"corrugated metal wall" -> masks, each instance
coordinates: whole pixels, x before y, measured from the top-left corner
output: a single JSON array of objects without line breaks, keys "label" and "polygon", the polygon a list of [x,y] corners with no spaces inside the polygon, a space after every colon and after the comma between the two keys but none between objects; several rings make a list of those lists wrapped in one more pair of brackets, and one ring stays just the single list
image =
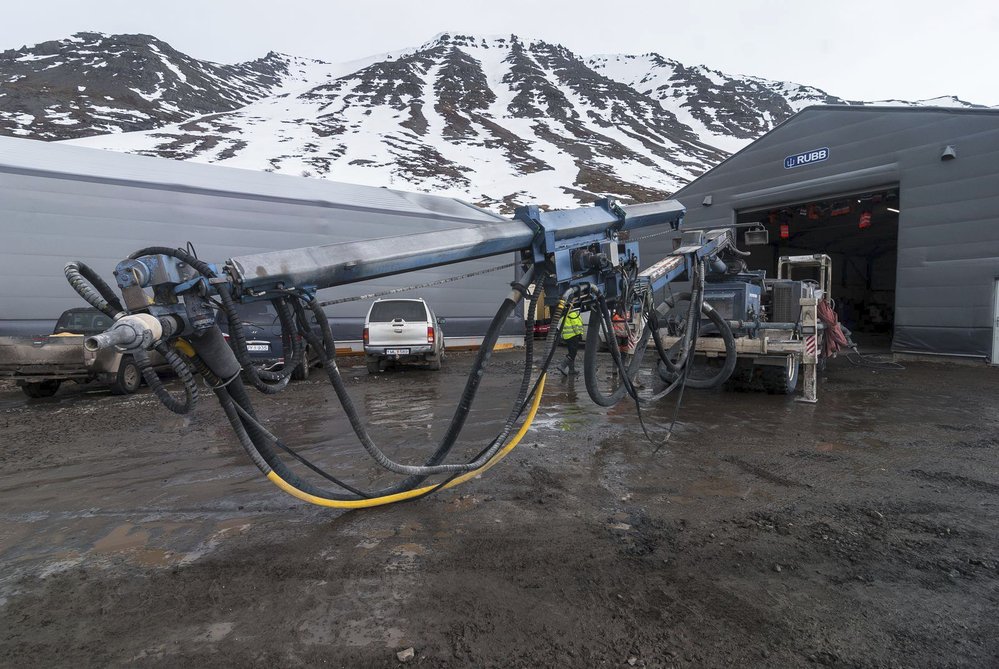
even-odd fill
[{"label": "corrugated metal wall", "polygon": [[[685,225],[689,228],[709,228],[733,224],[736,211],[794,203],[898,184],[902,211],[899,220],[894,350],[991,357],[994,279],[999,275],[999,110],[966,110],[911,108],[812,107],[803,111],[675,194],[688,209]],[[785,170],[785,157],[818,148],[829,148],[828,160]],[[643,264],[663,257],[666,240],[643,246]],[[955,145],[958,158],[942,162],[941,154],[946,145]],[[702,204],[709,194],[711,205]]]},{"label": "corrugated metal wall", "polygon": [[[115,153],[77,147],[0,137],[0,329],[25,333],[45,329],[65,309],[84,304],[66,282],[62,269],[67,260],[80,259],[95,268],[113,285],[113,266],[132,252],[149,245],[181,246],[193,242],[200,258],[220,263],[236,255],[348,241],[454,228],[505,219],[453,199]],[[423,296],[447,322],[447,336],[481,335],[509,289],[514,270],[508,269],[398,296]],[[322,300],[418,284],[512,262],[511,255],[458,264],[321,291]],[[360,324],[371,301],[366,300],[330,307],[329,313],[341,326],[336,333],[339,339],[360,339]],[[516,335],[524,332],[518,320],[512,318],[505,332]]]}]

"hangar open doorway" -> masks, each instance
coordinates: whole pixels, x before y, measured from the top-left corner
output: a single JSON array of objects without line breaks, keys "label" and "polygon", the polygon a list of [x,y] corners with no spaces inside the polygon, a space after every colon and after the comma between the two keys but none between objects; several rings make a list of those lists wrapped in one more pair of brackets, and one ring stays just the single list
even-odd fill
[{"label": "hangar open doorway", "polygon": [[[837,194],[832,196],[735,212],[741,230],[751,229],[753,223],[762,226],[769,232],[769,245],[750,247],[749,267],[756,269],[766,269],[768,278],[776,276],[778,258],[785,256],[824,253],[831,257],[833,264],[833,284],[830,292],[842,323],[854,333],[854,340],[868,351],[890,349],[894,326],[900,204],[897,185],[859,192]],[[793,279],[819,278],[796,273]]]}]

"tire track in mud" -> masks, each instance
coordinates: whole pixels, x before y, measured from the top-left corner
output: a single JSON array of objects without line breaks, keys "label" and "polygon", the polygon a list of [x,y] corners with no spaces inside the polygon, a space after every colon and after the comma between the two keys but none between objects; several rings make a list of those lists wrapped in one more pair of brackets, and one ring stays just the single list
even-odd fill
[{"label": "tire track in mud", "polygon": [[920,469],[914,469],[909,473],[918,478],[931,482],[951,484],[957,485],[980,492],[984,492],[990,494],[999,495],[999,484],[991,483],[946,472],[930,472]]},{"label": "tire track in mud", "polygon": [[726,457],[721,460],[735,465],[747,473],[751,474],[776,485],[806,489],[814,487],[809,484],[794,480],[774,473],[758,465],[753,464],[736,457]]}]

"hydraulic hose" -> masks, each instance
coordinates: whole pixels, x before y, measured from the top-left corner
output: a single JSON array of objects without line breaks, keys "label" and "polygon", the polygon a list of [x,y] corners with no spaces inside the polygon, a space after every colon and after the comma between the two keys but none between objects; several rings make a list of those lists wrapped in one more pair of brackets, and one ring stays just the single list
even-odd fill
[{"label": "hydraulic hose", "polygon": [[281,324],[282,338],[282,358],[284,362],[281,370],[277,372],[255,368],[256,374],[262,379],[268,382],[273,388],[282,389],[287,385],[296,369],[305,362],[305,351],[293,307],[288,303],[294,301],[289,296],[271,300]]},{"label": "hydraulic hose", "polygon": [[455,477],[440,486],[432,485],[418,488],[414,487],[397,492],[366,498],[347,498],[343,495],[334,495],[316,490],[311,486],[296,485],[297,477],[283,467],[284,473],[271,467],[261,458],[240,419],[238,410],[224,387],[216,390],[223,408],[241,443],[254,462],[271,482],[288,494],[306,502],[325,507],[348,509],[369,508],[419,498],[441,488],[451,488],[481,475],[500,461],[519,444],[531,426],[539,406],[544,387],[544,375],[542,375],[529,412],[517,433],[487,462],[478,468]]},{"label": "hydraulic hose", "polygon": [[[710,304],[702,301],[700,311],[710,322],[715,327],[722,338],[725,346],[725,357],[724,362],[717,373],[707,378],[699,378],[690,375],[688,370],[686,381],[687,386],[698,389],[713,389],[719,387],[729,379],[734,370],[737,363],[736,345],[734,335],[728,323]],[[670,382],[675,380],[679,374],[675,369],[670,370],[667,364],[668,358],[661,356],[658,371],[661,378],[665,381]],[[690,300],[694,304],[691,294],[687,292],[678,294],[674,299],[674,303]],[[699,317],[696,322],[687,320],[687,330],[699,329]]]},{"label": "hydraulic hose", "polygon": [[[617,346],[610,345],[610,354],[621,383],[609,394],[605,394],[599,386],[596,369],[597,354],[596,350],[601,330],[609,343],[615,340],[610,311],[604,297],[597,291],[597,304],[593,314],[597,319],[595,324],[592,319],[587,335],[587,349],[584,359],[584,372],[588,394],[595,403],[602,406],[612,406],[627,394],[633,398],[641,418],[641,406],[653,403],[689,382],[689,369],[694,358],[698,328],[686,327],[680,340],[669,351],[665,350],[659,335],[658,315],[651,305],[651,296],[647,297],[643,311],[646,323],[634,354],[627,367]],[[670,384],[666,388],[649,397],[640,397],[633,381],[640,367],[650,335],[653,339],[659,359],[660,376]],[[703,297],[704,263],[696,263],[693,269],[693,294],[686,294],[690,300],[686,323],[693,323]],[[726,357],[726,365],[735,366],[734,343],[734,337],[731,342],[733,355]],[[675,360],[670,355],[678,346],[679,352]],[[723,369],[725,380],[731,373],[731,369]]]},{"label": "hydraulic hose", "polygon": [[574,287],[565,291],[556,304],[554,311],[551,314],[550,323],[557,324],[553,329],[550,325],[546,338],[546,348],[554,351],[562,332],[563,324],[563,314],[566,307],[578,292],[578,288]]},{"label": "hydraulic hose", "polygon": [[[522,438],[534,417],[543,391],[543,374],[532,394],[535,398],[529,415],[516,436],[503,447],[503,440],[510,430],[506,429],[494,440],[495,448],[486,449],[476,460],[482,460],[481,465],[460,476],[456,475],[441,484],[419,488],[412,486],[397,492],[381,492],[365,499],[359,498],[357,490],[352,496],[319,490],[299,478],[279,461],[273,452],[260,440],[265,439],[281,447],[279,440],[262,428],[252,415],[241,404],[248,401],[238,377],[226,388],[215,389],[239,439],[252,459],[276,485],[299,498],[312,503],[343,508],[355,508],[382,504],[416,498],[440,489],[451,487],[480,474],[504,457]],[[530,375],[530,365],[526,365],[525,375],[518,398],[508,423],[511,426],[523,408],[524,390],[528,384]],[[305,464],[342,487],[350,488],[306,462]],[[536,302],[538,290],[534,291],[532,305]],[[321,311],[321,306],[309,305]],[[324,323],[326,319],[320,319],[320,324]],[[481,455],[491,453],[483,459]],[[528,339],[528,347],[533,345]]]},{"label": "hydraulic hose", "polygon": [[[165,389],[144,350],[135,355],[142,374],[163,404],[171,411],[184,414],[192,409],[198,397],[191,364],[210,382],[238,438],[253,461],[278,486],[297,497],[314,503],[345,508],[371,506],[420,497],[476,477],[504,457],[522,439],[537,411],[544,386],[545,371],[554,354],[554,346],[549,347],[542,372],[530,392],[533,363],[533,334],[531,326],[544,275],[539,275],[533,283],[530,315],[527,321],[524,374],[515,401],[499,435],[470,462],[463,464],[441,464],[456,442],[469,413],[502,327],[528,291],[523,284],[514,284],[514,291],[500,306],[486,334],[448,429],[425,466],[396,464],[377,448],[359,421],[335,361],[335,342],[326,316],[313,296],[307,303],[323,336],[317,337],[299,296],[290,292],[272,301],[280,316],[286,365],[280,374],[256,370],[249,359],[246,343],[230,286],[224,282],[212,282],[221,298],[222,310],[230,324],[230,336],[235,345],[231,348],[224,344],[217,327],[188,340],[178,340],[176,346],[184,356],[162,341],[156,347],[184,383],[184,399],[176,398]],[[408,475],[402,482],[368,494],[334,478],[285,446],[257,420],[239,372],[242,368],[253,385],[267,394],[281,390],[296,367],[304,359],[303,337],[324,360],[328,375],[357,436],[375,461],[389,470]],[[66,267],[67,278],[84,299],[110,316],[120,315],[120,302],[105,282],[82,263],[72,263]],[[330,494],[302,481],[281,462],[270,444],[274,444],[350,494]],[[213,268],[182,248],[148,247],[132,254],[130,258],[160,254],[180,259],[209,280],[218,278]],[[420,482],[433,474],[450,474],[449,478],[434,485],[419,487]],[[508,438],[532,397],[529,414],[512,440]],[[533,266],[522,280],[526,283],[535,275]]]},{"label": "hydraulic hose", "polygon": [[[680,344],[680,351],[677,359],[673,362],[665,350],[659,337],[658,314],[653,306],[649,304],[646,310],[648,320],[653,323],[652,333],[656,350],[660,358],[660,366],[664,366],[669,372],[679,375],[685,368],[688,359],[694,355],[694,340],[699,329],[689,327],[699,316],[700,305],[703,301],[704,285],[704,269],[703,264],[699,263],[694,266],[695,274],[692,283],[692,291],[686,294],[690,300],[685,323],[689,326],[684,329]],[[667,301],[671,306],[676,303],[677,297]]]},{"label": "hydraulic hose", "polygon": [[[525,364],[525,378],[513,410],[503,431],[471,464],[478,466],[456,473],[448,481],[414,491],[429,474],[413,475],[401,482],[374,493],[363,493],[335,479],[295,454],[308,467],[354,494],[333,493],[320,489],[301,479],[284,465],[271,445],[293,453],[257,421],[241,381],[237,376],[225,386],[218,384],[216,393],[241,443],[255,463],[276,483],[286,489],[299,491],[295,495],[312,502],[313,498],[326,500],[325,505],[337,505],[347,502],[357,503],[366,499],[381,499],[380,503],[410,499],[430,493],[451,483],[453,479],[468,480],[457,475],[478,470],[491,464],[524,407],[524,390],[529,383],[530,365]],[[313,340],[309,343],[324,356],[328,373],[335,377],[340,375],[328,351],[335,351],[335,346],[326,346],[309,330],[304,334]],[[326,338],[332,341],[332,333],[321,307],[313,298],[309,304]],[[487,360],[498,336],[498,326],[492,335],[487,337],[480,352],[479,360]],[[501,326],[509,312],[501,308],[496,322]],[[481,365],[477,365],[470,376],[470,380],[481,378]],[[304,311],[299,306],[297,315],[301,326],[304,321]],[[445,453],[432,456],[431,460],[444,457]],[[535,286],[539,286],[543,277],[539,277]],[[404,492],[404,497],[391,497]]]},{"label": "hydraulic hose", "polygon": [[[591,321],[587,331],[584,355],[584,380],[586,389],[592,401],[600,406],[609,407],[620,401],[629,390],[631,381],[640,369],[650,334],[650,328],[646,325],[626,369],[622,376],[623,359],[620,366],[614,355],[615,349],[620,359],[620,351],[617,347],[616,337],[611,326],[608,333],[607,322],[606,305],[601,296],[598,300],[598,309],[591,311]],[[606,394],[601,390],[597,376],[597,363],[599,343],[599,334],[603,331],[621,382],[611,393]],[[593,322],[594,315],[599,320]]]},{"label": "hydraulic hose", "polygon": [[[144,379],[166,408],[174,413],[185,414],[192,410],[196,404],[198,395],[197,386],[190,369],[177,352],[163,343],[159,343],[156,348],[184,384],[184,400],[177,400],[167,391],[152,365],[147,351],[140,349],[133,352],[133,357]],[[64,272],[71,286],[90,304],[112,319],[116,319],[125,313],[120,301],[111,288],[92,268],[80,261],[73,261],[65,265]]]},{"label": "hydraulic hose", "polygon": [[[481,347],[461,401],[447,433],[425,468],[406,468],[405,473],[411,473],[410,477],[390,488],[394,492],[401,492],[412,488],[432,473],[467,471],[487,462],[494,452],[486,452],[482,459],[469,465],[437,465],[453,447],[470,407],[481,378],[482,367],[487,363],[504,322],[523,294],[522,285],[515,299],[507,299],[498,312]],[[310,340],[310,344],[323,356],[327,373],[348,415],[352,417],[352,424],[364,444],[366,435],[347,394],[334,359],[335,348],[328,322],[318,303],[313,300],[310,305],[323,332],[323,341],[317,341],[307,323],[301,323],[304,335]],[[153,247],[136,252],[135,256],[153,253],[172,255],[186,262],[209,278],[215,276],[210,268],[200,261],[190,262],[193,258],[183,250]],[[252,417],[252,409],[240,383],[233,382],[229,384],[233,395],[232,400]],[[249,433],[247,437],[267,451],[268,459],[276,462],[276,454],[261,443],[265,436],[259,428],[249,425],[243,430]],[[227,314],[235,311],[231,294],[225,284],[218,284],[219,293],[222,298],[223,307]],[[230,336],[239,343],[241,333],[238,325],[231,329]],[[373,453],[373,457],[382,464],[397,464],[382,458]],[[243,346],[236,345],[237,359]],[[365,446],[375,446],[368,438]]]},{"label": "hydraulic hose", "polygon": [[[237,359],[254,387],[265,394],[274,394],[286,388],[287,381],[282,381],[283,376],[279,373],[261,373],[253,363],[249,355],[245,336],[230,288],[226,283],[220,283],[216,286],[230,330],[230,337],[234,344]],[[135,259],[147,255],[164,255],[176,258],[184,262],[197,271],[205,278],[211,280],[218,276],[211,266],[183,249],[159,246],[145,247],[129,255],[129,259]],[[267,379],[277,382],[271,384]]]},{"label": "hydraulic hose", "polygon": [[[160,401],[170,411],[179,414],[189,413],[196,405],[199,394],[196,381],[189,366],[177,352],[167,344],[161,342],[154,347],[164,358],[181,381],[184,388],[184,400],[178,400],[166,389],[160,378],[152,366],[149,355],[145,350],[139,349],[133,352],[133,356],[139,369],[147,383]],[[188,348],[193,355],[193,350],[187,344]]]},{"label": "hydraulic hose", "polygon": [[70,284],[83,299],[106,315],[113,319],[124,312],[121,303],[108,284],[91,268],[81,261],[73,261],[66,264],[64,268],[65,275]]},{"label": "hydraulic hose", "polygon": [[239,317],[231,291],[226,284],[218,284],[217,289],[228,324],[228,332],[236,357],[251,383],[257,390],[265,394],[275,394],[281,392],[287,385],[287,379],[277,378],[273,383],[263,378],[250,358],[245,335],[240,317]]},{"label": "hydraulic hose", "polygon": [[[538,289],[545,279],[543,274],[534,283],[529,315],[525,325],[525,333],[527,337],[525,344],[525,366],[521,388],[514,406],[502,432],[482,451],[475,457],[476,461],[492,449],[494,445],[500,444],[527,406],[526,399],[540,395],[543,391],[544,372],[549,366],[554,353],[554,348],[548,351],[542,368],[542,372],[530,393],[525,396],[525,390],[530,380],[533,356],[533,328],[535,309],[540,293]],[[269,441],[297,459],[303,464],[328,480],[357,495],[357,499],[378,497],[386,498],[390,501],[402,501],[391,497],[391,488],[375,493],[364,493],[333,477],[289,448],[259,424],[254,417],[244,410],[238,403],[233,403],[237,411],[245,420],[244,427],[260,430]],[[470,478],[455,474],[435,485],[420,488],[415,494],[404,497],[408,500],[415,500]],[[282,467],[278,464],[282,471],[275,475],[292,488],[297,483],[297,490],[306,495],[313,494],[301,488],[310,486]],[[351,501],[346,495],[323,493],[326,500]],[[480,473],[497,462],[498,457],[476,473]],[[504,456],[516,443],[511,443],[502,451]],[[321,305],[312,304],[314,311],[319,311],[321,316]],[[328,321],[322,320],[327,326],[323,329],[329,334]],[[196,357],[195,361],[204,366]],[[455,478],[461,479],[452,484]],[[210,379],[210,369],[208,373]]]},{"label": "hydraulic hose", "polygon": [[[474,462],[463,464],[440,464],[437,453],[430,459],[434,464],[418,466],[397,463],[386,456],[371,439],[358,415],[334,360],[326,356],[324,367],[352,427],[363,447],[378,464],[393,472],[417,476],[425,476],[444,473],[462,473],[481,467],[494,453],[488,453]],[[482,378],[482,371],[488,362],[503,325],[527,290],[520,284],[504,301],[494,317],[481,346],[455,413],[438,449],[441,460],[455,443],[470,410]],[[326,320],[318,318],[321,308],[313,298],[310,306],[317,314],[317,320]],[[325,346],[313,344],[315,348],[325,351]]]}]

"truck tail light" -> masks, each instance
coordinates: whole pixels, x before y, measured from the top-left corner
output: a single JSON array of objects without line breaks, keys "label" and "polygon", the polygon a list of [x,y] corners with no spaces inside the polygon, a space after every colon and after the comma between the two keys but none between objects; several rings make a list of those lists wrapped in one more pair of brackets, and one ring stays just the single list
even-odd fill
[{"label": "truck tail light", "polygon": [[429,344],[433,344],[435,340],[435,332],[433,326],[427,326],[427,341]]},{"label": "truck tail light", "polygon": [[363,343],[366,347],[367,346],[369,342],[369,330],[366,326],[364,329],[363,327],[362,337]]}]

